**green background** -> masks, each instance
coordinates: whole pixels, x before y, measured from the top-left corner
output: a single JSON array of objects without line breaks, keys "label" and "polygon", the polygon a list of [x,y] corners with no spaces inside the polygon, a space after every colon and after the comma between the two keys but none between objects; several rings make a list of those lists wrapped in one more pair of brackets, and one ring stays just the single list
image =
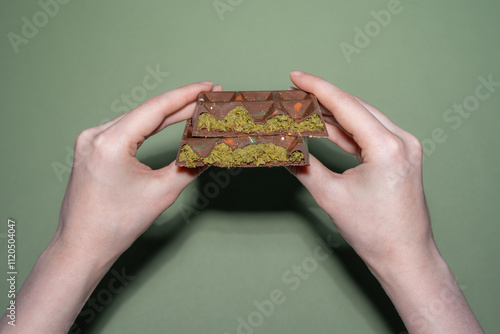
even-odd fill
[{"label": "green background", "polygon": [[[296,1],[220,0],[231,9],[219,14],[212,0],[170,1],[73,1],[60,5],[56,14],[15,52],[7,34],[22,35],[23,17],[30,21],[42,10],[37,2],[0,1],[1,193],[0,266],[6,274],[6,226],[8,217],[17,221],[18,288],[57,228],[59,209],[69,175],[72,145],[77,132],[119,115],[111,104],[125,94],[138,93],[149,66],[170,74],[138,101],[194,81],[211,80],[229,90],[260,90],[287,89],[290,85],[289,70],[298,69],[320,75],[383,110],[394,122],[427,143],[424,167],[424,183],[438,246],[454,272],[479,321],[487,332],[495,332],[500,326],[498,314],[500,183],[499,87],[458,125],[443,118],[447,109],[473,95],[481,77],[500,81],[499,1],[487,0],[478,2],[462,1],[401,0],[400,11],[379,31],[373,30],[370,42],[347,60],[340,47],[341,43],[355,44],[356,29],[374,28],[372,11],[386,10],[390,1]],[[332,224],[301,186],[283,169],[246,170],[235,176],[202,211],[186,220],[182,214],[213,180],[208,173],[191,185],[178,200],[114,266],[115,273],[124,272],[133,279],[109,288],[114,273],[107,274],[93,296],[98,300],[94,309],[87,305],[74,332],[103,333],[236,333],[240,315],[244,320],[257,309],[253,302],[269,299],[272,290],[281,290],[285,298],[253,333],[400,333],[406,331],[375,281],[349,247],[341,241]],[[177,124],[148,140],[139,152],[139,158],[155,168],[173,161],[184,125]],[[292,266],[302,264],[325,239],[334,247],[334,253],[307,277],[294,292],[286,279]],[[311,140],[311,151],[332,168],[340,171],[355,165],[356,161],[322,139]],[[6,280],[0,280],[0,305],[8,305]],[[432,144],[432,132],[442,132],[447,140]],[[260,190],[268,202],[254,195]]]}]

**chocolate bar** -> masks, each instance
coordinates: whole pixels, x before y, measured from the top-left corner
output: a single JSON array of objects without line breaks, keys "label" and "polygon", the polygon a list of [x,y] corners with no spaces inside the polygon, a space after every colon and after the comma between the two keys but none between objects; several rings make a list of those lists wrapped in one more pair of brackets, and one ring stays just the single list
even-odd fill
[{"label": "chocolate bar", "polygon": [[309,159],[307,143],[307,138],[284,135],[262,136],[216,137],[199,138],[193,137],[193,129],[191,119],[187,120],[176,161],[177,165],[191,168],[209,165],[224,167],[254,167],[265,166],[269,167],[280,166],[305,166],[309,165]]},{"label": "chocolate bar", "polygon": [[300,90],[290,90],[286,91],[252,91],[204,92],[199,95],[195,112],[192,119],[194,137],[235,137],[245,135],[281,135],[319,137],[327,137],[327,132],[319,104],[315,96]]}]

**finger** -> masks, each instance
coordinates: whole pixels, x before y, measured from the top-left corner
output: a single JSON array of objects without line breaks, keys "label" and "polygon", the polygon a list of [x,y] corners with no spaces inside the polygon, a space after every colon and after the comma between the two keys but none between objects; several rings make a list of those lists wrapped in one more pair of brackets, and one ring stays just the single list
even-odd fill
[{"label": "finger", "polygon": [[[350,135],[343,129],[335,119],[330,111],[320,104],[321,112],[327,128],[328,136],[327,138],[338,146],[344,151],[351,154],[355,155],[359,152],[359,147],[354,141]],[[298,90],[298,88],[294,87],[289,87],[288,90]]]},{"label": "finger", "polygon": [[123,113],[105,123],[103,123],[94,127],[88,129],[86,130],[91,130],[92,136],[94,136],[98,134],[112,126],[118,122],[123,118],[125,117],[127,113]]},{"label": "finger", "polygon": [[[164,176],[163,177],[169,184],[169,188],[179,193],[197,177],[210,167],[208,166],[193,168],[185,168],[176,166],[174,161],[169,165],[156,171]],[[221,91],[223,90],[221,85],[216,85],[212,87],[212,91]],[[195,105],[194,103],[186,107],[178,113],[179,115],[185,113],[184,109],[188,109]],[[177,114],[174,116],[177,117]],[[192,116],[192,110],[191,113]]]},{"label": "finger", "polygon": [[118,132],[126,139],[129,144],[135,145],[141,142],[156,130],[164,122],[165,118],[171,116],[180,110],[184,111],[182,117],[186,117],[188,113],[194,109],[184,108],[194,102],[199,94],[204,91],[208,91],[212,89],[212,82],[204,82],[202,83],[196,83],[172,90],[152,98],[137,108],[133,110],[125,117],[120,120],[112,129]]},{"label": "finger", "polygon": [[[186,120],[192,116],[196,107],[196,102],[193,102],[165,119],[159,127],[151,133],[148,137],[153,135],[161,131],[166,127],[179,122]],[[216,85],[212,87],[212,91],[222,91],[221,85]]]},{"label": "finger", "polygon": [[175,124],[186,120],[192,116],[194,112],[196,106],[196,102],[193,102],[178,111],[174,114],[171,115],[164,119],[162,123],[158,126],[156,130],[154,130],[151,134],[146,137],[147,138],[161,131],[165,128],[173,124]]},{"label": "finger", "polygon": [[295,71],[291,73],[291,79],[297,87],[306,91],[313,93],[326,108],[331,111],[333,115],[338,122],[348,133],[352,134],[354,141],[363,149],[369,149],[379,147],[383,145],[384,136],[390,134],[386,127],[353,96],[321,78],[305,73]]},{"label": "finger", "polygon": [[161,193],[166,194],[173,194],[176,198],[181,192],[185,188],[208,168],[208,166],[195,168],[190,168],[180,167],[175,164],[175,161],[169,164],[169,165],[155,171],[159,175],[161,180],[163,180],[161,183]]},{"label": "finger", "polygon": [[342,127],[335,118],[330,110],[329,110],[324,106],[323,106],[320,102],[319,105],[324,121],[337,126],[343,130],[347,134],[352,137],[353,136],[344,129]]},{"label": "finger", "polygon": [[395,124],[384,114],[379,110],[358,97],[355,97],[356,100],[371,113],[388,129],[392,132],[396,134],[400,134],[402,129],[400,128]]},{"label": "finger", "polygon": [[325,124],[327,128],[328,135],[327,139],[334,143],[338,146],[344,151],[350,154],[356,155],[359,151],[359,147],[357,143],[342,129],[338,125],[333,125],[327,122]]},{"label": "finger", "polygon": [[[320,206],[319,199],[326,198],[332,199],[330,191],[336,192],[336,185],[341,179],[341,175],[333,172],[323,165],[320,161],[310,154],[310,165],[301,167],[286,167],[292,174],[296,176],[299,181],[306,187],[316,200]],[[328,195],[325,193],[330,192]]]},{"label": "finger", "polygon": [[[320,104],[320,107],[325,124],[327,128],[328,135],[328,139],[333,142],[343,150],[348,153],[356,155],[359,150],[359,146],[355,143],[351,136],[343,129],[335,119],[330,111]],[[294,87],[289,87],[288,90],[298,90],[298,88]]]}]

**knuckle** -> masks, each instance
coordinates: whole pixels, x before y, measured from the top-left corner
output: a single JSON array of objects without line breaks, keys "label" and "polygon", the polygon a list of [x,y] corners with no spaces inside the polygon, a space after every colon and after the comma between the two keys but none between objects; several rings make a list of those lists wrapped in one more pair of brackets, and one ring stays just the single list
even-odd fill
[{"label": "knuckle", "polygon": [[152,97],[146,100],[142,105],[143,108],[156,108],[160,106],[161,106],[164,101],[164,98],[162,94],[160,94]]},{"label": "knuckle", "polygon": [[383,140],[383,151],[386,156],[393,159],[405,157],[405,146],[403,140],[402,140],[398,137],[394,135],[387,135]]},{"label": "knuckle", "polygon": [[91,149],[92,143],[94,136],[94,128],[89,128],[80,132],[77,136],[75,140],[75,156],[84,156],[89,154]]},{"label": "knuckle", "polygon": [[80,132],[77,136],[75,141],[74,162],[73,167],[79,168],[83,168],[95,171],[102,171],[104,166],[109,165],[110,161],[115,161],[119,152],[118,146],[116,142],[116,139],[112,132],[107,131],[101,132],[96,128],[90,128]]},{"label": "knuckle", "polygon": [[336,94],[336,100],[337,102],[340,106],[348,104],[347,105],[354,103],[352,102],[357,102],[356,97],[351,94],[344,91],[341,91]]},{"label": "knuckle", "polygon": [[82,130],[77,136],[75,142],[76,145],[79,145],[84,144],[88,142],[93,138],[92,129],[93,128],[87,128],[89,129]]},{"label": "knuckle", "polygon": [[410,134],[408,134],[406,140],[408,151],[409,158],[412,163],[420,163],[422,159],[423,155],[423,147],[421,143],[418,139],[418,138]]},{"label": "knuckle", "polygon": [[389,137],[384,141],[385,149],[385,157],[390,164],[391,168],[388,169],[387,178],[387,183],[395,186],[400,184],[409,178],[412,178],[419,174],[422,156],[422,146],[416,137],[410,134],[406,134],[401,137],[394,135]]},{"label": "knuckle", "polygon": [[113,156],[116,151],[116,146],[114,142],[106,132],[102,132],[102,133],[97,134],[92,142],[93,151],[97,153],[99,156],[104,158],[106,157]]}]

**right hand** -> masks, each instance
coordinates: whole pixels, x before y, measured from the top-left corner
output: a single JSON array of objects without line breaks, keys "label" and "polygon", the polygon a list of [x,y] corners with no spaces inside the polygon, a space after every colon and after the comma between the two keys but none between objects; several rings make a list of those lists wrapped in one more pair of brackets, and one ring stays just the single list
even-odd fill
[{"label": "right hand", "polygon": [[340,174],[332,172],[312,155],[310,167],[289,168],[291,172],[305,185],[322,209],[328,213],[345,239],[372,269],[382,265],[398,265],[403,270],[411,270],[413,266],[423,265],[438,250],[435,246],[431,230],[429,214],[424,195],[422,180],[422,147],[417,138],[398,127],[377,109],[358,98],[341,90],[332,84],[318,77],[300,72],[292,72],[291,78],[298,88],[314,94],[322,105],[332,112],[334,119],[325,118],[329,135],[328,139],[347,152],[357,156],[361,164]]}]

